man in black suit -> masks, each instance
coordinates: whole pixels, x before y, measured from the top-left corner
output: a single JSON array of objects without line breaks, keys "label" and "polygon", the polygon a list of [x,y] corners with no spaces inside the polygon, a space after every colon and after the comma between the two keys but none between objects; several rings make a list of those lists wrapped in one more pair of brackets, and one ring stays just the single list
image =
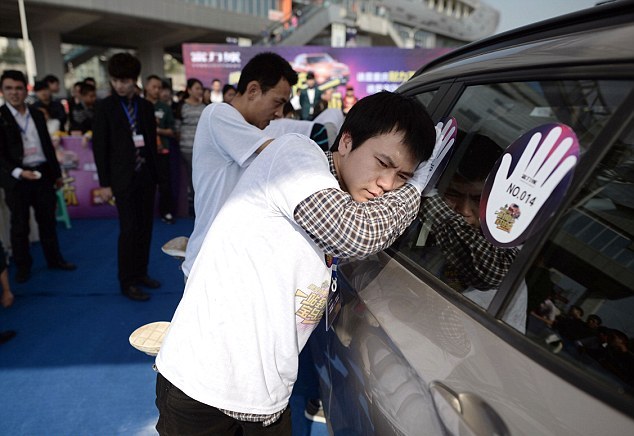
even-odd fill
[{"label": "man in black suit", "polygon": [[100,183],[102,200],[107,201],[114,197],[119,216],[120,230],[118,245],[118,277],[123,294],[132,300],[146,301],[150,296],[136,286],[140,285],[150,288],[158,288],[161,284],[147,275],[153,221],[154,199],[156,188],[155,154],[157,133],[153,105],[136,94],[135,85],[142,66],[137,58],[127,53],[117,53],[108,60],[108,69],[113,94],[97,103],[93,127],[93,150]]},{"label": "man in black suit", "polygon": [[301,90],[299,97],[299,101],[301,108],[301,120],[313,120],[317,114],[315,110],[321,99],[321,92],[316,85],[316,80],[313,72],[308,72],[306,76],[306,88]]},{"label": "man in black suit", "polygon": [[54,190],[62,185],[61,172],[43,115],[40,111],[28,108],[25,103],[27,92],[26,88],[27,80],[22,72],[14,70],[5,70],[0,79],[0,86],[6,103],[0,109],[0,184],[5,190],[6,202],[11,212],[11,224],[10,235],[14,261],[17,267],[16,282],[21,283],[27,281],[30,277],[32,258],[29,252],[29,234],[30,206],[34,209],[44,254],[49,268],[65,270],[74,270],[77,266],[64,260],[60,251],[56,231],[56,220],[55,213],[57,198]]}]

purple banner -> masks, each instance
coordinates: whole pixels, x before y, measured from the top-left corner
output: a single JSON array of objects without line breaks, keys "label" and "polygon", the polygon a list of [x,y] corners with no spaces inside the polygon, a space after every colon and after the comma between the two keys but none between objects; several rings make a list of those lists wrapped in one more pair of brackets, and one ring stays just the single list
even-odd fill
[{"label": "purple banner", "polygon": [[91,141],[81,136],[68,136],[60,139],[61,150],[57,152],[62,169],[64,184],[62,188],[70,218],[92,218],[117,217],[117,211],[113,204],[103,202],[94,192],[100,188],[93,154]]},{"label": "purple banner", "polygon": [[420,67],[450,50],[445,48],[433,49],[402,49],[391,47],[336,48],[320,46],[243,47],[217,44],[184,44],[182,48],[185,71],[187,78],[196,78],[202,81],[204,86],[209,87],[213,79],[219,79],[223,84],[227,83],[237,85],[241,69],[256,54],[266,51],[273,51],[286,59],[300,75],[296,89],[304,86],[306,72],[314,72],[317,83],[322,90],[332,88],[336,91],[332,98],[340,98],[344,92],[345,85],[353,86],[356,97],[361,98],[383,90],[394,90],[413,75]]}]

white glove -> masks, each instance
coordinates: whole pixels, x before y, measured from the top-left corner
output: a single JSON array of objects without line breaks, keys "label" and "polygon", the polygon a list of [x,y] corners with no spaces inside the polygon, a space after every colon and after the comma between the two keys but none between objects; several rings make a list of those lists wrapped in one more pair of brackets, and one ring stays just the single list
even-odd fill
[{"label": "white glove", "polygon": [[[530,139],[511,175],[508,174],[512,163],[512,154],[506,153],[503,157],[499,168],[495,176],[486,207],[486,225],[492,236],[498,243],[524,242],[516,239],[526,230],[549,197],[552,192],[575,165],[577,161],[577,157],[573,155],[563,158],[578,140],[570,128],[564,129],[558,124],[544,135],[540,132],[534,133]],[[512,224],[512,231],[501,229],[494,224],[499,210],[505,205],[517,208],[517,215]]]},{"label": "white glove", "polygon": [[[449,118],[443,118],[436,126],[436,140],[433,152],[428,160],[420,163],[415,171],[413,177],[407,181],[414,186],[420,193],[425,194],[427,190],[434,188],[429,184],[435,172],[439,169],[439,165],[454,144],[457,132],[457,123],[454,117]],[[425,189],[429,186],[429,189]]]}]

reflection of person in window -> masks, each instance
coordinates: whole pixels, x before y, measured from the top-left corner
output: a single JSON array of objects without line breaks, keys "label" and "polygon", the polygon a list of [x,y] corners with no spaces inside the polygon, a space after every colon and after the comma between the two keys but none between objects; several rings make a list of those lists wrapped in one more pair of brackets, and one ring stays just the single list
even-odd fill
[{"label": "reflection of person in window", "polygon": [[[421,209],[424,226],[430,227],[430,243],[438,246],[442,252],[444,259],[441,272],[445,282],[484,308],[488,306],[518,253],[519,248],[503,248],[495,246],[486,240],[480,229],[480,198],[486,177],[497,159],[502,153],[502,149],[485,135],[475,134],[443,196],[435,194],[424,200]],[[511,309],[505,318],[508,324],[523,332],[525,328],[526,312],[526,291],[525,286],[518,294],[517,301],[511,302]]]},{"label": "reflection of person in window", "polygon": [[621,331],[612,328],[608,335],[608,346],[605,354],[600,362],[603,366],[631,386],[634,386],[634,355],[629,349],[629,339],[627,335]]},{"label": "reflection of person in window", "polygon": [[431,233],[437,245],[441,247],[447,263],[445,267],[446,272],[456,279],[451,285],[461,291],[470,286],[483,289],[497,288],[505,276],[518,252],[517,248],[502,248],[494,246],[486,240],[480,230],[479,207],[481,193],[488,173],[502,152],[501,148],[486,136],[475,134],[472,139],[471,143],[442,198],[436,194],[426,199],[421,210],[425,212],[424,218],[431,221]]}]

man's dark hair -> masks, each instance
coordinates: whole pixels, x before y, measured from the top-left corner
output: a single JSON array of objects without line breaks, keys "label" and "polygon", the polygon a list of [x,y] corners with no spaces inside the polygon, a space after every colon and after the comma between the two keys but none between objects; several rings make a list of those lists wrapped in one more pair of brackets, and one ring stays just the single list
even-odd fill
[{"label": "man's dark hair", "polygon": [[49,89],[49,83],[44,80],[39,80],[34,83],[34,85],[33,89],[35,92],[46,89]]},{"label": "man's dark hair", "polygon": [[214,78],[211,82],[212,85],[214,83],[217,82],[221,83],[220,79],[216,78]]},{"label": "man's dark hair", "polygon": [[88,83],[92,83],[90,84],[96,85],[96,80],[92,77],[87,77],[85,78],[84,78],[83,82]]},{"label": "man's dark hair", "polygon": [[52,83],[59,83],[60,81],[58,77],[52,74],[48,74],[50,75],[46,75],[43,79],[43,81],[49,84]]},{"label": "man's dark hair", "polygon": [[235,91],[236,90],[234,86],[230,84],[225,84],[222,89],[222,93],[223,95],[227,92],[232,89]]},{"label": "man's dark hair", "polygon": [[141,69],[141,63],[137,58],[126,52],[114,54],[108,61],[108,72],[111,77],[121,79],[131,79],[136,80],[139,76]]},{"label": "man's dark hair", "polygon": [[81,95],[85,95],[89,93],[90,92],[96,92],[96,87],[90,83],[81,83],[80,86],[80,93]]},{"label": "man's dark hair", "polygon": [[18,81],[23,83],[26,88],[27,84],[27,80],[25,75],[21,71],[15,70],[5,70],[0,78],[0,86],[2,85],[5,79],[11,79],[15,81]]},{"label": "man's dark hair", "polygon": [[291,87],[297,83],[297,74],[286,60],[279,55],[271,52],[265,52],[256,55],[246,64],[242,71],[237,87],[237,92],[241,94],[245,94],[248,83],[254,80],[258,82],[263,93],[265,93],[272,88],[276,86],[281,79],[285,79]]},{"label": "man's dark hair", "polygon": [[147,83],[152,80],[158,80],[161,84],[162,85],[162,80],[158,75],[152,74],[146,77],[145,83]]},{"label": "man's dark hair", "polygon": [[413,158],[417,161],[426,161],[431,155],[435,144],[436,134],[434,125],[424,106],[414,98],[386,91],[382,91],[359,100],[348,113],[335,141],[333,149],[337,148],[343,133],[349,133],[352,140],[352,151],[369,139],[377,136],[394,132],[403,134],[403,141]]}]

